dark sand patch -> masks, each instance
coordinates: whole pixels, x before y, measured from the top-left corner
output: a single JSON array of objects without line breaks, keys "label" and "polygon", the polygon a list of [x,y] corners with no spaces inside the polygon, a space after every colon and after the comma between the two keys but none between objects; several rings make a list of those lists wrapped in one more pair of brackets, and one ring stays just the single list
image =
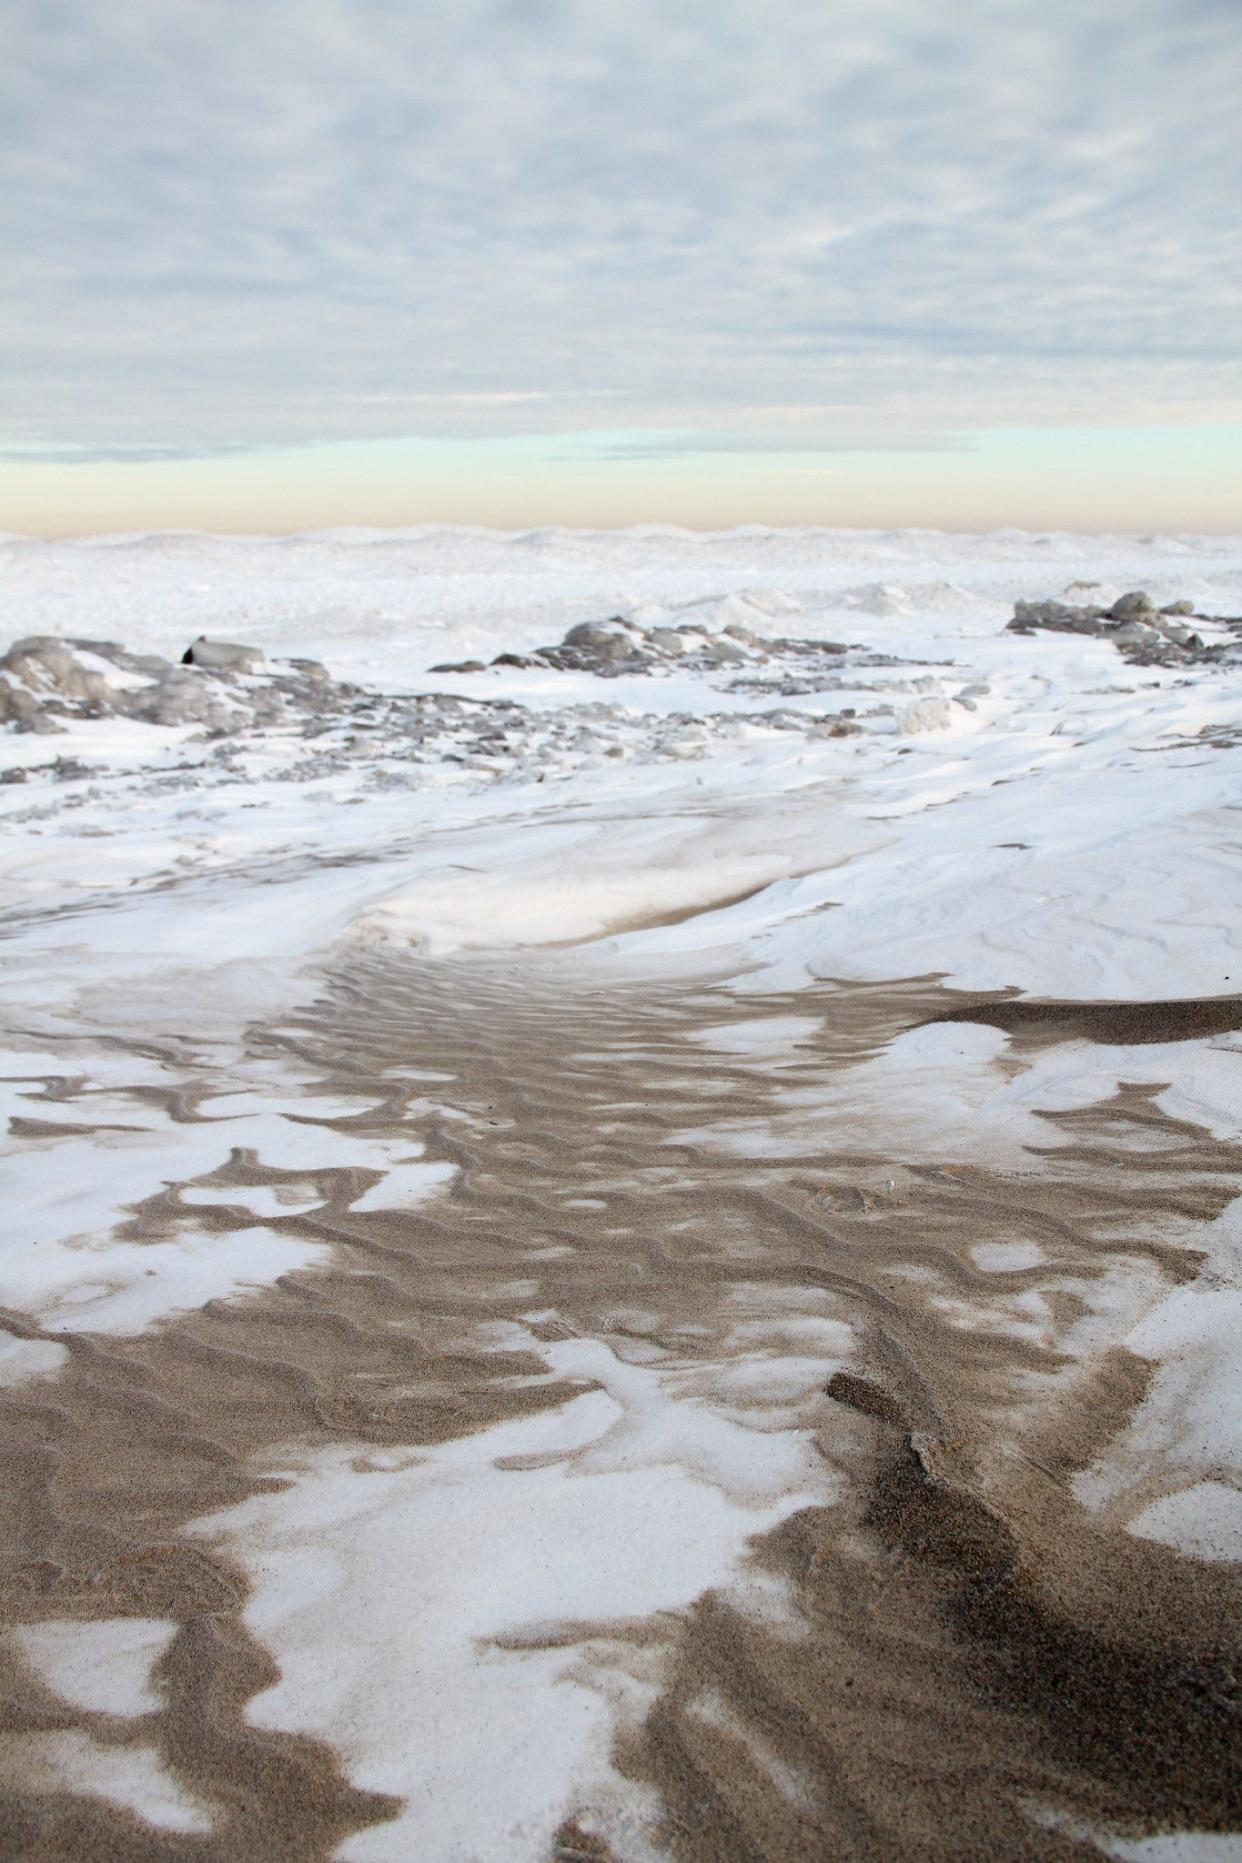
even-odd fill
[{"label": "dark sand patch", "polygon": [[1242,996],[1205,997],[1140,1001],[1058,1001],[1020,997],[984,999],[933,1019],[987,1024],[1014,1036],[1025,1046],[1041,1047],[1065,1040],[1083,1039],[1106,1045],[1166,1044],[1207,1039],[1242,1029]]}]

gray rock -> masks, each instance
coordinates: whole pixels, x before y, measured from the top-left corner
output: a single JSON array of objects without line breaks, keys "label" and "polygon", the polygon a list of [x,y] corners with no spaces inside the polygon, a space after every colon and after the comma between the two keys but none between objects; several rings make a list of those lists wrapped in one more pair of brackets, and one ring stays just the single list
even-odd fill
[{"label": "gray rock", "polygon": [[36,702],[31,694],[23,688],[11,684],[0,674],[0,724],[15,724],[30,717],[36,709]]},{"label": "gray rock", "polygon": [[622,623],[612,622],[603,624],[587,622],[578,624],[570,629],[563,638],[562,648],[574,650],[585,658],[611,664],[634,657],[636,652],[636,643],[631,633]]},{"label": "gray rock", "polygon": [[1118,598],[1108,612],[1113,620],[1124,622],[1143,619],[1156,613],[1156,606],[1151,596],[1144,591],[1131,591]]},{"label": "gray rock", "polygon": [[708,666],[734,665],[744,663],[748,657],[742,648],[733,640],[720,637],[710,643],[704,650],[701,656],[702,661]]},{"label": "gray rock", "polygon": [[1056,600],[1034,601],[1015,601],[1013,618],[1008,624],[1009,631],[1028,634],[1038,629],[1093,635],[1101,631],[1102,610],[1095,607],[1071,607]]},{"label": "gray rock", "polygon": [[819,738],[838,739],[862,734],[862,728],[855,720],[852,714],[847,714],[843,712],[831,717],[825,717],[810,726],[807,733],[808,737]]},{"label": "gray rock", "polygon": [[238,643],[213,641],[202,635],[190,645],[182,657],[182,664],[194,666],[213,671],[248,673],[262,669],[265,657],[261,650]]},{"label": "gray rock", "polygon": [[101,703],[108,701],[110,689],[105,675],[98,670],[84,666],[73,651],[73,644],[51,637],[30,637],[16,643],[0,661],[0,672],[35,693],[68,700],[89,700]]},{"label": "gray rock", "polygon": [[146,688],[127,695],[126,711],[128,715],[150,723],[169,726],[196,723],[215,729],[233,728],[244,719],[249,723],[249,714],[222,702],[222,688],[197,680],[191,670],[176,667],[169,669],[163,678]]},{"label": "gray rock", "polygon": [[[1187,617],[1195,617],[1191,601],[1172,602],[1159,611],[1147,591],[1133,590],[1118,598],[1107,611],[1094,607],[1072,608],[1058,602],[1018,601],[1007,630],[1030,637],[1037,629],[1076,633],[1104,639],[1117,647],[1131,664],[1145,666],[1213,665],[1237,655],[1231,644],[1206,647],[1202,636],[1184,624]],[[1242,636],[1242,619],[1234,630]]]},{"label": "gray rock", "polygon": [[1067,618],[1072,613],[1067,605],[1056,601],[1038,601],[1016,600],[1014,604],[1013,624],[1031,627],[1044,626]]},{"label": "gray rock", "polygon": [[62,781],[81,780],[96,775],[96,770],[75,757],[57,756],[51,765],[50,773],[55,780]]},{"label": "gray rock", "polygon": [[1138,620],[1130,620],[1112,629],[1109,637],[1118,647],[1141,647],[1157,645],[1161,637],[1156,629]]}]

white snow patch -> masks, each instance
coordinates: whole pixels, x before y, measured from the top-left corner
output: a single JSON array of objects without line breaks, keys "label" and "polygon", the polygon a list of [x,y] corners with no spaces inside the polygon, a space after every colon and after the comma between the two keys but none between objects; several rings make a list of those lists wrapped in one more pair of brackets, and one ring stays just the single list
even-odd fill
[{"label": "white snow patch", "polygon": [[335,1742],[356,1784],[402,1795],[400,1819],[346,1840],[343,1857],[381,1860],[413,1848],[427,1859],[498,1855],[535,1862],[578,1797],[617,1791],[609,1756],[618,1718],[636,1715],[652,1698],[609,1653],[609,1626],[686,1608],[709,1587],[733,1583],[749,1540],[825,1490],[808,1443],[758,1435],[663,1393],[658,1373],[620,1363],[600,1341],[574,1340],[544,1349],[554,1372],[598,1378],[603,1386],[551,1412],[503,1424],[423,1454],[381,1453],[360,1473],[354,1447],[327,1448],[303,1459],[294,1486],[198,1523],[197,1529],[246,1564],[254,1585],[246,1622],[278,1656],[282,1679],[250,1705],[257,1724],[316,1733]]},{"label": "white snow patch", "polygon": [[6,1333],[0,1333],[0,1388],[11,1388],[29,1380],[52,1375],[62,1367],[68,1356],[65,1346],[51,1340],[18,1338]]},{"label": "white snow patch", "polygon": [[16,1628],[8,1634],[24,1658],[57,1695],[86,1711],[133,1717],[162,1707],[162,1698],[152,1680],[152,1669],[168,1648],[179,1626],[169,1619],[117,1618],[92,1621],[48,1620]]},{"label": "white snow patch", "polygon": [[151,1746],[109,1747],[80,1731],[10,1733],[6,1736],[7,1760],[11,1773],[32,1791],[79,1793],[103,1797],[162,1828],[192,1834],[208,1834],[213,1828],[212,1813],[167,1772],[157,1749]]}]

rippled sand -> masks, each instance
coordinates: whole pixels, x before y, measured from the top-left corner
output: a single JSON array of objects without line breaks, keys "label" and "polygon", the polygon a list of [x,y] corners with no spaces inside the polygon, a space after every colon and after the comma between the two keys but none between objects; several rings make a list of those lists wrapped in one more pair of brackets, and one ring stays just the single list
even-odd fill
[{"label": "rippled sand", "polygon": [[[209,1232],[234,1232],[258,1186],[273,1230],[332,1248],[328,1263],[125,1339],[62,1331],[63,1370],[0,1394],[5,1450],[3,1615],[16,1626],[84,1624],[132,1620],[156,1662],[141,1709],[66,1699],[13,1637],[3,1645],[9,1780],[0,1831],[4,1854],[48,1858],[317,1858],[371,1830],[370,1856],[420,1854],[403,1796],[364,1787],[347,1743],[278,1725],[248,1709],[280,1672],[246,1608],[260,1573],[242,1532],[201,1531],[286,1490],[300,1453],[345,1449],[361,1470],[579,1401],[598,1387],[587,1345],[652,1376],[689,1417],[711,1416],[745,1446],[734,1482],[755,1491],[796,1441],[807,1493],[754,1539],[738,1576],[680,1611],[527,1624],[507,1640],[515,1662],[542,1648],[636,1679],[629,1712],[615,1715],[612,1758],[622,1795],[585,1793],[547,1843],[560,1858],[1054,1858],[1098,1854],[1090,1830],[1242,1829],[1237,1569],[1186,1557],[1084,1510],[1070,1486],[1144,1399],[1151,1367],[1120,1348],[1092,1349],[1126,1287],[1172,1287],[1196,1276],[1193,1231],[1238,1193],[1242,1150],[1166,1113],[1138,1086],[1088,1110],[1046,1113],[1046,1144],[1013,1170],[980,1155],[930,1164],[867,1104],[774,1158],[762,1137],[791,1094],[848,1090],[850,1072],[908,1029],[966,1015],[1028,1043],[1174,1041],[1239,1026],[1239,1003],[1074,1006],[961,998],[927,980],[820,988],[751,1005],[712,983],[602,983],[579,957],[520,964],[358,961],[301,1014],[249,1035],[253,1055],[308,1064],[337,1093],[370,1095],[375,1109],[322,1122],[338,1135],[409,1137],[407,1069],[448,1076],[417,1125],[429,1158],[458,1167],[442,1194],[409,1210],[352,1208],[377,1173],[338,1167],[275,1172],[237,1151],[194,1213]],[[79,1793],[65,1789],[67,1740],[157,1763],[175,1801],[159,1829],[100,1792],[100,1764]],[[185,1211],[174,1184],[135,1213],[130,1238],[156,1242]],[[810,1318],[844,1349],[808,1386],[797,1329]],[[531,1482],[549,1458],[531,1453],[507,1465],[511,1483]],[[184,1092],[173,1117],[202,1117]],[[700,1136],[727,1126],[728,1149]]]}]

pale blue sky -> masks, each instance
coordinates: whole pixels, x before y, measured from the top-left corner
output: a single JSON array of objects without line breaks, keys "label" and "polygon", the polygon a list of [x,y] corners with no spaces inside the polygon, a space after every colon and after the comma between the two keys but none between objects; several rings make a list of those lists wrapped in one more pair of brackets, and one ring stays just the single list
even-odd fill
[{"label": "pale blue sky", "polygon": [[330,522],[778,522],[1242,529],[1238,343],[1242,296],[1242,14],[1233,0],[784,0],[460,0],[452,7],[400,0],[6,0],[0,27],[3,402],[0,406],[0,528],[65,530],[174,524],[268,529]]}]

